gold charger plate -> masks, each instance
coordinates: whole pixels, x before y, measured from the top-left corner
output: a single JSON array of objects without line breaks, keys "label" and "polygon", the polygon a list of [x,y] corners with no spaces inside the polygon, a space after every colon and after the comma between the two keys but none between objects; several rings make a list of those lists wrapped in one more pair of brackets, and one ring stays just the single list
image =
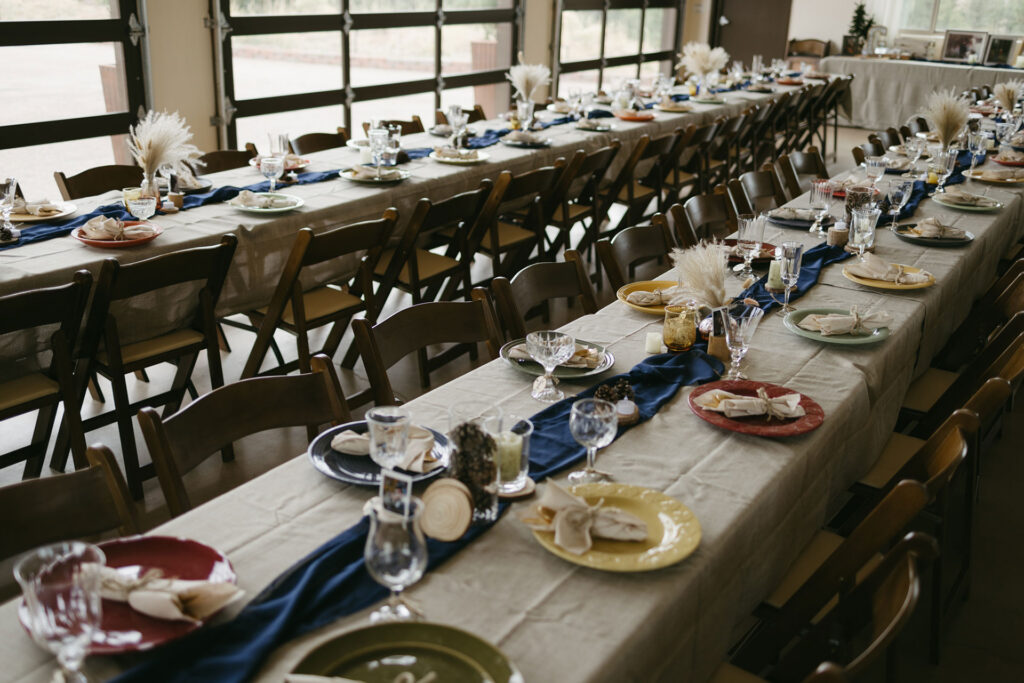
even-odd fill
[{"label": "gold charger plate", "polygon": [[966,177],[976,181],[1000,185],[1012,185],[1024,183],[1024,176],[1015,178],[997,179],[990,179],[982,177],[983,171],[977,170],[973,171],[967,170],[962,174]]},{"label": "gold charger plate", "polygon": [[59,204],[63,207],[61,211],[55,214],[44,216],[39,216],[32,214],[28,214],[13,212],[9,215],[12,222],[21,222],[25,223],[34,222],[44,222],[58,220],[65,218],[75,213],[77,209],[75,205],[69,202],[54,202]]},{"label": "gold charger plate", "polygon": [[658,280],[653,281],[641,281],[624,285],[616,293],[617,298],[628,306],[638,311],[650,314],[663,316],[665,312],[665,305],[647,306],[640,306],[627,301],[627,296],[632,293],[638,291],[652,291],[655,289],[665,289],[671,287],[678,286],[678,282],[674,281]]},{"label": "gold charger plate", "polygon": [[[907,284],[865,278],[857,276],[849,272],[846,266],[842,271],[843,276],[856,283],[869,287],[881,289],[898,290],[905,290],[922,289],[934,285],[936,281],[933,274],[926,282]],[[920,268],[908,266],[903,266],[906,273],[915,273],[922,272]]]},{"label": "gold charger plate", "polygon": [[699,545],[701,538],[700,522],[689,508],[677,500],[652,489],[620,483],[604,482],[573,486],[570,491],[592,505],[603,499],[605,506],[618,508],[637,516],[647,524],[649,538],[643,542],[629,542],[594,539],[592,548],[581,555],[570,553],[555,545],[553,531],[533,531],[534,535],[542,546],[551,553],[569,562],[594,569],[613,572],[640,572],[656,570],[677,563],[691,554]]}]

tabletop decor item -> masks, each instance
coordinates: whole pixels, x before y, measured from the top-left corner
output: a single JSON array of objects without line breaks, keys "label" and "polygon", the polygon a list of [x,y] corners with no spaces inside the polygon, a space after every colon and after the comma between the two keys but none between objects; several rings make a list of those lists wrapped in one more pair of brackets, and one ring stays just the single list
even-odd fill
[{"label": "tabletop decor item", "polygon": [[574,402],[571,409],[569,423],[570,432],[575,440],[587,449],[587,457],[585,469],[570,473],[569,481],[573,483],[591,483],[610,479],[610,475],[595,468],[596,453],[598,449],[609,445],[614,439],[617,433],[618,421],[618,412],[615,405],[608,401],[596,398],[584,398]]},{"label": "tabletop decor item", "polygon": [[990,212],[1000,210],[1004,205],[1000,202],[984,195],[972,193],[954,187],[941,195],[932,195],[933,201],[955,209],[978,212]]},{"label": "tabletop decor item", "polygon": [[18,181],[12,177],[0,177],[0,219],[2,219],[2,223],[0,223],[0,243],[15,243],[20,237],[20,232],[12,225],[10,217],[15,205],[17,194]]},{"label": "tabletop decor item", "polygon": [[721,47],[712,48],[707,43],[691,42],[683,46],[683,52],[678,55],[681,60],[677,67],[682,67],[688,72],[697,76],[699,80],[698,93],[703,96],[708,94],[708,80],[711,74],[716,74],[726,67],[729,61],[729,54]]},{"label": "tabletop decor item", "polygon": [[824,412],[819,404],[804,395],[782,386],[750,380],[721,380],[698,387],[691,392],[688,403],[695,415],[709,423],[728,430],[757,436],[776,437],[794,436],[814,430],[823,422]]},{"label": "tabletop decor item", "polygon": [[442,541],[449,542],[459,539],[471,525],[473,510],[472,495],[467,487],[457,479],[446,477],[435,481],[425,490],[422,496],[424,507],[421,517],[421,528],[426,536]]},{"label": "tabletop decor item", "polygon": [[534,491],[535,484],[528,474],[529,467],[530,441],[533,430],[533,424],[529,419],[515,415],[503,416],[501,431],[494,436],[497,446],[497,458],[499,478],[499,498],[514,498],[528,495]]},{"label": "tabletop decor item", "polygon": [[[575,340],[575,352],[567,359],[556,366],[551,375],[556,380],[571,380],[600,374],[611,368],[614,363],[614,355],[601,345],[583,340]],[[525,338],[519,338],[503,344],[498,355],[518,370],[531,375],[540,376],[545,374],[544,367],[529,353]]]},{"label": "tabletop decor item", "polygon": [[[381,467],[369,457],[370,448],[367,421],[361,420],[336,426],[320,433],[309,445],[307,456],[316,470],[327,477],[346,483],[362,486],[379,486],[382,474]],[[435,430],[411,424],[404,462],[398,468],[410,474],[414,482],[426,481],[440,476],[450,461],[451,445],[447,436]],[[432,437],[428,442],[424,437],[424,432]]]},{"label": "tabletop decor item", "polygon": [[575,352],[576,347],[575,340],[569,335],[555,331],[546,330],[529,333],[526,338],[526,351],[533,359],[543,367],[545,373],[534,382],[531,396],[537,400],[550,403],[556,402],[564,398],[564,394],[556,385],[553,375],[554,369],[570,359]]},{"label": "tabletop decor item", "polygon": [[843,276],[850,280],[867,286],[885,289],[916,289],[928,287],[936,283],[933,275],[919,268],[887,262],[883,259],[871,253],[866,253],[861,262],[854,263],[843,268]]},{"label": "tabletop decor item", "polygon": [[367,570],[373,579],[390,590],[389,599],[369,616],[371,623],[419,619],[423,615],[401,596],[403,590],[419,581],[426,569],[428,558],[426,543],[419,521],[423,508],[423,501],[413,496],[409,501],[408,509],[396,509],[377,497],[371,505],[368,516],[370,525],[364,551],[364,556]]},{"label": "tabletop decor item", "polygon": [[829,343],[854,345],[875,343],[888,337],[892,316],[888,312],[882,311],[862,314],[855,305],[848,309],[834,308],[822,308],[806,309],[788,314],[784,319],[784,325],[791,331],[806,338]]},{"label": "tabletop decor item", "polygon": [[642,542],[648,539],[647,525],[642,519],[619,508],[607,506],[600,502],[593,506],[552,481],[548,481],[540,498],[520,519],[535,531],[553,532],[553,543],[572,554],[582,555],[592,548],[594,538],[631,542]]},{"label": "tabletop decor item", "polygon": [[720,243],[703,241],[693,247],[686,249],[674,248],[671,256],[678,278],[679,286],[671,301],[673,303],[694,299],[701,305],[716,309],[728,301],[725,289],[727,265],[727,249]]},{"label": "tabletop decor item", "polygon": [[124,248],[136,246],[153,240],[162,233],[162,229],[157,225],[143,221],[121,221],[117,219],[97,217],[81,227],[72,230],[71,237],[89,246],[101,248]]},{"label": "tabletop decor item", "polygon": [[1012,112],[1017,105],[1017,101],[1024,96],[1024,81],[1015,79],[1006,82],[998,83],[993,86],[993,97],[1006,112]]},{"label": "tabletop decor item", "polygon": [[751,306],[738,306],[733,309],[729,310],[725,319],[725,337],[731,360],[730,367],[725,379],[748,379],[740,370],[741,361],[749,349],[749,345],[756,330],[764,315],[764,311],[757,307]]},{"label": "tabletop decor item", "polygon": [[[815,285],[823,268],[827,265],[851,258],[852,254],[846,252],[842,246],[832,246],[822,243],[804,252],[801,259],[801,268],[797,279],[797,283],[790,296],[791,300],[798,298]],[[771,290],[771,272],[739,294],[733,301],[754,300],[766,312],[783,305],[776,293]],[[772,264],[778,263],[778,278],[781,283],[782,267],[778,258]]]},{"label": "tabletop decor item", "polygon": [[242,190],[235,198],[231,199],[227,203],[241,210],[256,213],[282,213],[294,210],[304,205],[304,200],[300,197],[291,194],[272,192],[253,192],[249,190]]},{"label": "tabletop decor item", "polygon": [[[607,383],[598,387],[594,394],[594,398],[608,401],[616,406],[618,426],[631,426],[639,420],[639,410],[635,402],[635,391],[626,378],[621,377],[614,383]],[[660,337],[658,338],[660,352]]]},{"label": "tabletop decor item", "polygon": [[498,470],[497,465],[498,447],[491,431],[473,422],[463,422],[453,428],[449,435],[455,447],[450,470],[453,477],[465,485],[470,492],[473,503],[473,522],[492,522],[498,517]]},{"label": "tabletop decor item", "polygon": [[130,127],[127,142],[128,148],[134,160],[143,170],[142,188],[145,195],[158,197],[160,193],[156,180],[157,172],[162,169],[168,169],[175,173],[181,173],[188,163],[194,167],[203,165],[199,160],[202,153],[192,142],[192,134],[183,117],[176,112],[170,113],[151,110],[134,126]]},{"label": "tabletop decor item", "polygon": [[778,249],[778,258],[780,265],[780,277],[784,286],[784,294],[783,311],[788,312],[795,310],[790,304],[791,294],[794,288],[798,285],[801,271],[804,248],[803,243],[793,242],[784,242]]},{"label": "tabletop decor item", "polygon": [[856,249],[862,263],[865,257],[865,250],[870,251],[874,246],[877,222],[881,214],[881,210],[873,206],[865,206],[853,210],[853,219],[850,225],[848,244],[850,248]]},{"label": "tabletop decor item", "polygon": [[519,63],[511,67],[506,75],[507,80],[511,83],[515,91],[515,97],[518,102],[531,102],[539,90],[550,82],[551,70],[543,64],[524,64],[524,56],[521,51],[518,56]]},{"label": "tabletop decor item", "polygon": [[641,281],[624,285],[616,293],[617,298],[635,310],[660,316],[664,314],[665,306],[676,296],[679,282],[667,280],[657,280],[655,281]]},{"label": "tabletop decor item", "polygon": [[936,132],[941,147],[944,151],[949,148],[960,134],[967,122],[970,113],[968,100],[957,95],[953,89],[948,90],[936,90],[929,94],[923,114],[929,121],[931,129]]}]

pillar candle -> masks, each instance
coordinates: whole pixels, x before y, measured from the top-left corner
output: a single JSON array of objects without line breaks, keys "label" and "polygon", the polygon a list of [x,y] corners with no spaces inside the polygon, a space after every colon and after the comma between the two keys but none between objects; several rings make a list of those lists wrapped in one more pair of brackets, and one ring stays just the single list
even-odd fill
[{"label": "pillar candle", "polygon": [[782,290],[785,286],[781,278],[781,262],[777,260],[772,260],[770,264],[768,278],[766,284],[766,288],[774,290]]}]

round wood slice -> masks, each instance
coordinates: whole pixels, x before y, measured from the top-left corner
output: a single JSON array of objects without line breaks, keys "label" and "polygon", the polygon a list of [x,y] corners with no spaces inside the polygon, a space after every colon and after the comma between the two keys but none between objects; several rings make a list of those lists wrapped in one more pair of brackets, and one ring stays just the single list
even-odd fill
[{"label": "round wood slice", "polygon": [[432,483],[423,494],[424,508],[420,521],[423,532],[429,537],[443,541],[454,541],[461,537],[469,527],[472,520],[472,500],[468,487],[453,478],[443,478]]}]

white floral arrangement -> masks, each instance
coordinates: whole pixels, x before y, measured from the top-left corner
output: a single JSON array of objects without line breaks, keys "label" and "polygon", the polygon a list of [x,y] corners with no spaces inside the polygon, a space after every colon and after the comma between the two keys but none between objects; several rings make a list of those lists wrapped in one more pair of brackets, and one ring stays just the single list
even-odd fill
[{"label": "white floral arrangement", "polygon": [[184,118],[178,113],[158,112],[151,110],[137,125],[130,128],[128,140],[128,147],[137,164],[142,168],[147,177],[153,177],[159,169],[167,168],[179,173],[184,169],[187,161],[196,166],[202,153],[191,141],[193,137],[190,128],[185,122]]},{"label": "white floral arrangement", "polygon": [[512,66],[506,76],[515,90],[518,99],[532,100],[538,90],[550,82],[551,72],[549,68],[542,64],[523,64],[524,56],[521,51],[518,56],[519,64]]},{"label": "white floral arrangement", "polygon": [[953,89],[933,91],[927,98],[924,114],[932,126],[944,148],[948,148],[951,143],[959,136],[962,130],[967,123],[970,111],[967,99],[956,95]]},{"label": "white floral arrangement", "polygon": [[706,43],[690,42],[683,47],[683,52],[678,56],[682,59],[677,67],[682,67],[688,72],[703,78],[710,74],[720,72],[729,63],[729,54],[721,47],[712,48]]}]

